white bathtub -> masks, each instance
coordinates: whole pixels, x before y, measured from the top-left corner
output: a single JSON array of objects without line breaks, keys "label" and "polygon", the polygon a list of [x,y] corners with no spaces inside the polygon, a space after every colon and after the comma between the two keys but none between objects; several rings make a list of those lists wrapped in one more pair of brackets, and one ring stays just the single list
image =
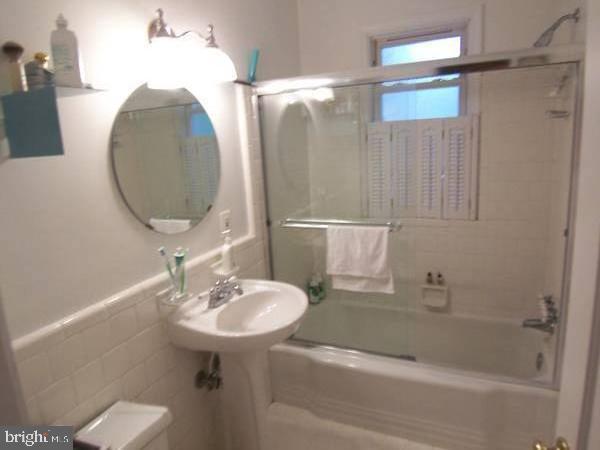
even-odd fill
[{"label": "white bathtub", "polygon": [[[553,350],[555,338],[536,330],[524,329],[518,321],[497,320],[463,317],[436,312],[395,309],[363,301],[328,301],[310,307],[300,329],[295,335],[297,339],[391,356],[415,358],[417,362],[529,382],[551,384],[554,366]],[[540,353],[543,362],[538,370],[538,357]]]},{"label": "white bathtub", "polygon": [[[364,433],[380,433],[451,450],[522,450],[530,448],[533,440],[538,437],[552,436],[557,398],[557,393],[551,389],[513,384],[463,375],[392,358],[327,347],[308,347],[293,342],[274,346],[270,352],[271,383],[275,403],[271,414],[277,414],[277,405],[289,405],[327,420],[365,430]],[[297,424],[288,420],[285,432],[292,436],[295,428],[303,426],[302,436],[310,435],[299,414]],[[348,449],[358,448],[354,438],[347,441]],[[341,438],[330,425],[331,440]],[[278,427],[277,417],[271,417],[270,423]],[[315,426],[315,436],[324,432]],[[389,448],[406,448],[398,445]]]}]

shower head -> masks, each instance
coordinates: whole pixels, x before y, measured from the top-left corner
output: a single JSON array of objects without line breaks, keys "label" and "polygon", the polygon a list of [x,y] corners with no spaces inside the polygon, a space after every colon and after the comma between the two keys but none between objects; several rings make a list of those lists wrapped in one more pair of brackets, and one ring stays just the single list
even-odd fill
[{"label": "shower head", "polygon": [[562,16],[558,19],[546,30],[545,30],[535,42],[533,47],[545,47],[549,45],[552,41],[554,36],[555,31],[562,25],[562,23],[568,20],[573,20],[576,24],[580,18],[580,8],[577,8],[573,13],[567,14]]}]

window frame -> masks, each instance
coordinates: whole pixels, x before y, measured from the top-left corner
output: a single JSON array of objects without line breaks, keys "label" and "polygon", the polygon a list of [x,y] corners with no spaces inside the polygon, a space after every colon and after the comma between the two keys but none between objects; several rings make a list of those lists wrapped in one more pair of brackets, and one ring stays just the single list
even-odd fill
[{"label": "window frame", "polygon": [[[371,37],[372,61],[373,66],[383,67],[381,63],[381,51],[385,48],[451,37],[461,37],[460,57],[466,55],[468,50],[467,43],[468,39],[466,22],[442,27],[424,29],[393,33]],[[467,114],[467,77],[462,73],[456,79],[448,80],[437,80],[427,83],[404,84],[400,81],[392,85],[382,83],[375,86],[375,96],[373,116],[375,121],[382,121],[382,107],[381,103],[383,94],[407,91],[424,90],[445,87],[459,87],[459,117]]]}]

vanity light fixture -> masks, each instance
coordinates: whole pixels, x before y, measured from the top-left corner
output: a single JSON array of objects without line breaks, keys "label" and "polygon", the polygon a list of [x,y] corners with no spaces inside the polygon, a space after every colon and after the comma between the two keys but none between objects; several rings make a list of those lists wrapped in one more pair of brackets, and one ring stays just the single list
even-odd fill
[{"label": "vanity light fixture", "polygon": [[[149,51],[148,60],[149,68],[148,87],[154,89],[174,89],[183,87],[193,82],[203,82],[219,83],[233,81],[237,79],[235,67],[230,57],[218,47],[215,38],[213,25],[209,25],[206,36],[194,30],[190,30],[177,35],[171,27],[165,22],[163,10],[159,8],[156,12],[156,17],[148,26]],[[203,41],[204,46],[199,46],[196,39],[191,39],[194,35]]]}]

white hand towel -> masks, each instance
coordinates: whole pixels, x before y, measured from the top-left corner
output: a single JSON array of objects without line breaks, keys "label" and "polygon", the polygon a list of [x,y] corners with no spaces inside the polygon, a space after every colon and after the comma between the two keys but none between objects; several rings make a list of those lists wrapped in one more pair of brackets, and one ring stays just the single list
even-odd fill
[{"label": "white hand towel", "polygon": [[393,278],[388,259],[388,242],[389,228],[385,227],[335,226],[329,226],[327,230],[327,273],[332,276],[333,288],[359,292],[376,292],[394,294]]}]

